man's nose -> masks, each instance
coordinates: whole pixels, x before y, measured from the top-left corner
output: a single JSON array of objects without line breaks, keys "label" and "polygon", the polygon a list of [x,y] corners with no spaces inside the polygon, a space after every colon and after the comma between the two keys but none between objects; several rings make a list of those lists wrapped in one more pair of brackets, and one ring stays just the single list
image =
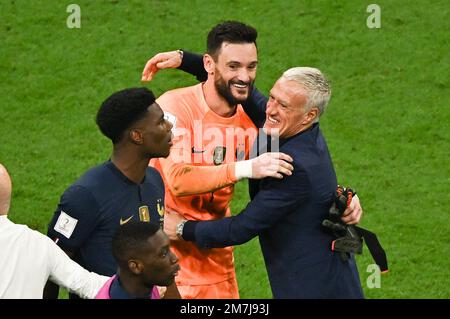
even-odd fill
[{"label": "man's nose", "polygon": [[277,109],[276,102],[268,102],[266,106],[266,114],[269,115],[273,115],[277,113]]},{"label": "man's nose", "polygon": [[238,75],[238,80],[242,81],[243,82],[247,83],[251,82],[251,75],[249,71],[245,68],[241,68]]},{"label": "man's nose", "polygon": [[168,128],[168,131],[171,131],[173,127],[173,124],[169,121],[167,121],[168,125],[167,124]]},{"label": "man's nose", "polygon": [[179,260],[176,254],[171,251],[171,262],[174,264],[178,262]]}]

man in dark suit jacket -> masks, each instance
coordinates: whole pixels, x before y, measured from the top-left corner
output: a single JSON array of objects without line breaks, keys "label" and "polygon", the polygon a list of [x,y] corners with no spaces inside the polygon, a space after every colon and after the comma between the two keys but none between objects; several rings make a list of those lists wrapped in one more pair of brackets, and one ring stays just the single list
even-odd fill
[{"label": "man in dark suit jacket", "polygon": [[[321,223],[327,217],[337,185],[336,176],[327,146],[319,126],[318,119],[325,109],[331,94],[328,83],[319,70],[312,68],[291,68],[284,73],[271,90],[265,114],[264,132],[273,138],[279,137],[280,151],[293,157],[293,174],[282,179],[266,178],[257,185],[253,185],[252,200],[244,210],[238,215],[220,220],[202,222],[178,220],[176,224],[166,225],[165,230],[173,240],[180,236],[183,240],[194,241],[201,247],[210,248],[242,244],[259,235],[260,241],[274,298],[364,298],[354,257],[344,262],[338,253],[331,251],[330,244],[334,237],[325,230]],[[262,96],[258,95],[252,98],[257,104],[253,108],[262,111]]]}]

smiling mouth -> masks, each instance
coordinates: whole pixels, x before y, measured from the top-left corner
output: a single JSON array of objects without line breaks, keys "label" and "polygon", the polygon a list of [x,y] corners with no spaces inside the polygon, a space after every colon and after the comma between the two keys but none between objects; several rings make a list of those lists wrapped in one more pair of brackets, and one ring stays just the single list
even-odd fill
[{"label": "smiling mouth", "polygon": [[238,90],[248,90],[251,84],[251,82],[245,82],[237,80],[235,81],[231,81],[229,82],[230,86],[236,88]]},{"label": "smiling mouth", "polygon": [[272,117],[270,116],[267,117],[267,122],[273,125],[278,125],[280,122]]},{"label": "smiling mouth", "polygon": [[238,89],[244,89],[248,88],[248,84],[242,84],[232,83],[232,87],[233,86]]}]

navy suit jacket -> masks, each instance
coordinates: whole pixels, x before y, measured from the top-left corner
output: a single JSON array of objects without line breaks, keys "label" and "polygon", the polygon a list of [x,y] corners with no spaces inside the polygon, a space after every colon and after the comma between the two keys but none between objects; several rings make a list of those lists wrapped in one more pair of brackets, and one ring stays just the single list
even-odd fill
[{"label": "navy suit jacket", "polygon": [[[337,180],[326,142],[323,136],[318,123],[306,130],[285,140],[280,140],[280,151],[289,155],[294,159],[294,169],[293,174],[282,179],[266,178],[260,181],[253,181],[250,186],[252,200],[242,212],[235,216],[213,221],[192,222],[183,234],[186,240],[195,240],[198,245],[205,248],[220,247],[243,244],[258,235],[266,266],[274,298],[364,298],[356,265],[353,257],[346,262],[342,261],[339,254],[331,251],[331,243],[334,238],[321,224],[328,215],[337,185]],[[244,107],[259,128],[263,124],[266,98],[256,90],[249,101]]]}]

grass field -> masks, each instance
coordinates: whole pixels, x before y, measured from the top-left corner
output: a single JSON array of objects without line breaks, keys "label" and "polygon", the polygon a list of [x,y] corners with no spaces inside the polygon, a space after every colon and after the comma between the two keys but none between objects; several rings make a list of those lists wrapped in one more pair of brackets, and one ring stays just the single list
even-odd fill
[{"label": "grass field", "polygon": [[[140,86],[140,73],[147,59],[157,52],[180,48],[203,52],[207,33],[211,27],[226,19],[238,19],[258,28],[259,66],[257,86],[266,93],[283,70],[293,66],[313,66],[322,70],[332,80],[333,96],[328,110],[321,120],[321,127],[327,139],[339,181],[357,188],[364,210],[363,226],[377,233],[387,252],[391,271],[381,279],[381,288],[370,289],[366,286],[367,266],[373,262],[367,250],[357,260],[367,298],[450,298],[450,268],[450,194],[450,80],[450,26],[448,1],[376,1],[381,9],[381,29],[368,29],[366,8],[372,1],[152,1],[27,1],[1,0],[0,5],[0,97],[0,161],[8,168],[14,182],[14,193],[10,219],[44,232],[63,191],[87,169],[107,159],[111,150],[108,140],[99,133],[94,121],[95,114],[101,102],[113,92],[126,87]],[[236,249],[235,257],[241,298],[271,298],[270,290],[258,242],[256,239]],[[158,96],[169,89],[196,83],[193,77],[171,70],[159,74],[149,86]],[[74,2],[81,7],[81,29],[66,28],[67,5]],[[232,205],[235,213],[244,207],[248,199],[245,183],[239,185]]]}]

